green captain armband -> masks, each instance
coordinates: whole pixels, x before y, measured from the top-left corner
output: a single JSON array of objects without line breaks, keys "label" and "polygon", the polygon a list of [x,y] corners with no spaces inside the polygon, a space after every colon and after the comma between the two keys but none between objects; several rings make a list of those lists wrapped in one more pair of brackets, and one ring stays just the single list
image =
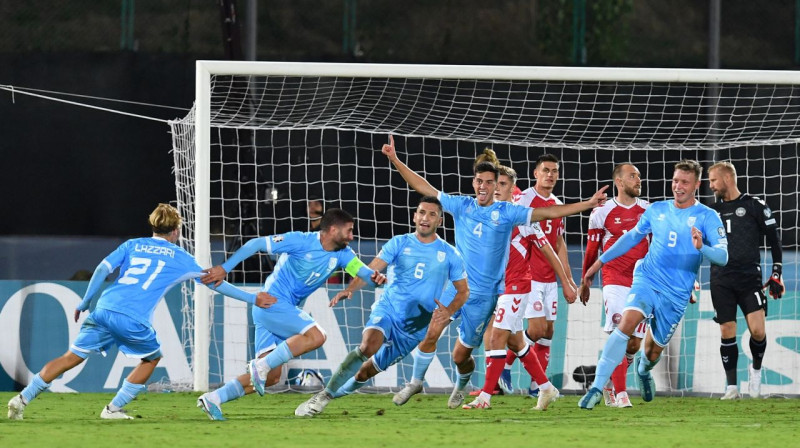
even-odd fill
[{"label": "green captain armband", "polygon": [[345,266],[345,272],[354,277],[358,277],[365,281],[369,281],[371,276],[374,271],[366,266],[359,258],[355,257]]}]

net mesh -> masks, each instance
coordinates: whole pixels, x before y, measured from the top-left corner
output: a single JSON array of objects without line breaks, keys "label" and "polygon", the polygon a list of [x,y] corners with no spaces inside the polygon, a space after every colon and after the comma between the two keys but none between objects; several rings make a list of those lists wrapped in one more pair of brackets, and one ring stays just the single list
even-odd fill
[{"label": "net mesh", "polygon": [[[706,168],[712,161],[729,160],[737,166],[740,190],[765,199],[775,212],[782,230],[787,296],[770,304],[763,393],[790,393],[800,376],[796,288],[797,269],[798,127],[800,103],[795,86],[731,84],[522,81],[455,79],[349,78],[221,75],[211,77],[211,244],[213,264],[219,264],[250,238],[297,230],[312,230],[314,201],[321,201],[325,208],[341,207],[356,216],[356,239],[351,246],[368,263],[390,236],[413,231],[412,209],[419,197],[392,168],[379,149],[393,133],[402,159],[436,188],[449,193],[471,194],[472,163],[485,146],[496,150],[500,161],[520,173],[519,188],[530,187],[534,161],[546,152],[562,160],[560,180],[553,192],[566,203],[586,199],[602,185],[609,185],[614,164],[632,161],[642,173],[643,197],[651,201],[671,198],[670,183],[674,163],[683,158],[700,160]],[[725,383],[719,355],[719,329],[713,318],[706,264],[701,271],[701,301],[690,308],[657,369],[659,390],[677,393],[720,393]],[[309,298],[304,306],[329,334],[324,347],[290,362],[279,391],[290,387],[302,369],[317,369],[327,378],[350,349],[356,348],[376,294],[369,290],[332,310],[326,301],[349,281],[340,273]],[[581,389],[571,374],[579,365],[594,365],[605,339],[601,330],[602,302],[598,296],[586,308],[561,302],[548,373],[561,388]],[[245,362],[253,355],[251,326],[247,308],[217,295],[212,303],[210,384],[219,383],[244,372]],[[178,201],[186,221],[183,241],[192,252],[194,205],[194,113],[172,124]],[[427,377],[428,388],[449,388],[456,375],[448,354],[457,332],[452,324],[439,342],[438,355]],[[566,240],[574,279],[579,279],[588,218],[586,214],[566,218]],[[230,273],[227,280],[257,287],[272,270],[273,262],[268,256],[253,256]],[[410,379],[411,357],[375,378],[376,387],[393,389]],[[184,307],[186,348],[192,350],[192,290],[187,290]],[[452,220],[446,217],[440,236],[454,243]],[[528,377],[515,365],[515,384],[526,389]],[[473,385],[482,385],[483,361],[480,355]],[[747,380],[747,356],[740,356],[739,378]],[[739,341],[748,341],[745,322],[739,318]],[[712,200],[705,181],[699,198],[707,204]],[[764,269],[772,268],[766,250]]]}]

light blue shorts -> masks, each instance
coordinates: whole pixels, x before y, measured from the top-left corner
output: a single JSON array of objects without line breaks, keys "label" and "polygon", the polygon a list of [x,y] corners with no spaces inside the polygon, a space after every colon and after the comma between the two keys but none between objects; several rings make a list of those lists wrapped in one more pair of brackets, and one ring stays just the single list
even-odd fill
[{"label": "light blue shorts", "polygon": [[126,315],[109,310],[99,309],[89,314],[83,323],[79,334],[70,347],[71,352],[84,359],[92,352],[103,353],[115,344],[122,353],[131,358],[138,358],[150,361],[161,357],[160,342],[154,329],[150,325],[146,325]]},{"label": "light blue shorts", "polygon": [[[476,348],[480,346],[482,342],[484,333],[489,322],[492,318],[498,299],[498,295],[482,295],[470,294],[467,300],[460,310],[453,315],[453,319],[461,316],[461,321],[458,327],[459,339],[464,346],[470,348]],[[441,301],[446,306],[451,303],[456,293],[456,288],[450,283],[443,293]]]},{"label": "light blue shorts", "polygon": [[379,301],[372,310],[368,321],[365,326],[365,330],[372,328],[381,331],[384,336],[384,343],[372,357],[373,363],[379,371],[383,371],[405,357],[423,340],[427,330],[427,325],[413,333],[407,333],[404,329],[404,321],[395,315],[390,306],[384,301]]},{"label": "light blue shorts", "polygon": [[255,352],[257,357],[272,350],[285,340],[295,335],[304,333],[317,324],[310,315],[296,306],[283,299],[279,299],[276,303],[268,308],[253,307],[252,315],[255,326]]},{"label": "light blue shorts", "polygon": [[639,311],[645,316],[655,343],[664,348],[668,344],[684,315],[688,301],[688,296],[683,298],[682,302],[654,289],[648,285],[634,282],[626,299],[625,310],[632,309]]}]

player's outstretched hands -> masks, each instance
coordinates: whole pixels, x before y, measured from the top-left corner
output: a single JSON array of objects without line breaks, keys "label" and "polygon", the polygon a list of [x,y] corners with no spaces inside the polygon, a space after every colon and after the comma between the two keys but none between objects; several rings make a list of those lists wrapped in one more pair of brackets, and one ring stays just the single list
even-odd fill
[{"label": "player's outstretched hands", "polygon": [[379,286],[383,285],[386,281],[387,279],[385,275],[380,272],[376,270],[371,276],[370,278],[371,280],[375,285]]},{"label": "player's outstretched hands", "polygon": [[385,155],[391,160],[397,159],[396,149],[395,148],[395,143],[392,135],[389,135],[389,143],[382,146],[381,152]]},{"label": "player's outstretched hands", "polygon": [[329,303],[329,307],[333,307],[341,301],[341,300],[346,299],[350,299],[352,296],[352,292],[344,290],[339,292],[331,299]]},{"label": "player's outstretched hands", "polygon": [[78,309],[77,308],[74,312],[74,320],[77,324],[80,314],[85,310]]},{"label": "player's outstretched hands", "polygon": [[258,292],[256,298],[255,305],[261,308],[268,308],[277,302],[277,298],[265,292]]},{"label": "player's outstretched hands", "polygon": [[773,271],[770,277],[766,283],[765,282],[764,288],[768,288],[768,292],[770,296],[774,299],[780,299],[785,292],[785,286],[782,280],[782,266],[777,264],[773,266]]},{"label": "player's outstretched hands", "polygon": [[703,241],[702,239],[703,235],[701,231],[695,227],[693,225],[692,230],[692,241],[694,246],[697,250],[701,250],[703,246]]},{"label": "player's outstretched hands", "polygon": [[227,274],[227,273],[223,267],[218,265],[208,269],[202,271],[207,274],[200,278],[201,283],[208,284],[214,283],[214,286],[218,286],[221,285]]},{"label": "player's outstretched hands", "polygon": [[605,192],[609,187],[607,184],[598,190],[589,200],[592,207],[596,207],[604,205],[608,198],[607,194]]},{"label": "player's outstretched hands", "polygon": [[450,310],[437,299],[434,299],[438,307],[434,310],[431,321],[432,325],[434,323],[440,326],[444,325],[449,322],[451,315]]}]

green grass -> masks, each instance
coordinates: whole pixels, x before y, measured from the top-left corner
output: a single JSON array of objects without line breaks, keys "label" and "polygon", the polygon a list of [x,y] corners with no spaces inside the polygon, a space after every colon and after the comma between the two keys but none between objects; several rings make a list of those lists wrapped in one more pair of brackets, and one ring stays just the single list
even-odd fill
[{"label": "green grass", "polygon": [[[446,395],[424,395],[416,397],[403,407],[394,406],[389,395],[359,395],[342,398],[331,403],[323,414],[310,419],[294,417],[293,410],[310,395],[281,394],[262,397],[252,395],[222,406],[228,421],[212,423],[195,405],[197,393],[144,394],[127,407],[134,421],[101,421],[98,414],[113,395],[107,394],[65,394],[45,393],[27,407],[24,421],[0,420],[0,446],[114,447],[125,446],[170,448],[181,446],[303,446],[326,447],[346,446],[360,448],[383,446],[423,447],[442,446],[515,447],[665,447],[714,447],[800,446],[799,402],[795,399],[744,400],[729,402],[708,398],[658,397],[649,404],[634,396],[632,409],[612,409],[601,406],[591,412],[577,409],[578,396],[568,395],[558,400],[544,413],[530,410],[534,402],[521,396],[494,397],[492,410],[446,410]],[[0,393],[4,404],[12,397],[13,393]]]}]

